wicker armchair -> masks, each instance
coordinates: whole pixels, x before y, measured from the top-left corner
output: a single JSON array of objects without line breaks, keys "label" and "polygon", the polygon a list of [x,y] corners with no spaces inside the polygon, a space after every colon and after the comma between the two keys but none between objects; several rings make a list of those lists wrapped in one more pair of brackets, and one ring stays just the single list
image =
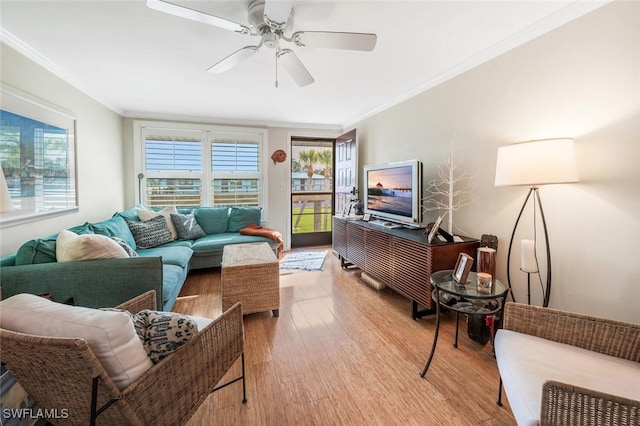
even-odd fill
[{"label": "wicker armchair", "polygon": [[[505,305],[503,329],[539,337],[547,340],[563,343],[607,355],[640,363],[640,324],[633,324],[542,307],[509,302]],[[640,425],[640,401],[625,398],[551,380],[544,383],[541,392],[541,402],[540,425],[623,425],[636,426]],[[501,378],[497,405],[501,405],[502,387],[503,383]]]},{"label": "wicker armchair", "polygon": [[[48,420],[56,424],[83,425],[91,424],[106,425],[178,425],[187,422],[211,392],[241,380],[243,387],[243,402],[246,402],[243,347],[244,339],[241,305],[236,304],[202,330],[191,340],[147,371],[124,390],[119,391],[95,356],[85,340],[77,338],[50,338],[23,334],[0,329],[2,360],[18,381],[35,400],[41,409],[56,414],[57,418]],[[118,306],[134,313],[144,309],[156,309],[155,291],[150,291]],[[220,386],[215,387],[239,357],[242,361],[242,375]]]}]

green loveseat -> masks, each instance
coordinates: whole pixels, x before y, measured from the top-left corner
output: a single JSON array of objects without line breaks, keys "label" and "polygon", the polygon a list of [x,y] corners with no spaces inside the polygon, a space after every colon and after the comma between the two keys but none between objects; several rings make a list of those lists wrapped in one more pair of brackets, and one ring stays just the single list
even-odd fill
[{"label": "green loveseat", "polygon": [[240,230],[253,223],[260,225],[261,213],[260,208],[240,207],[202,207],[177,211],[184,214],[193,212],[196,220],[206,235],[194,240],[176,240],[149,249],[138,249],[126,221],[139,221],[136,208],[117,213],[110,219],[96,223],[88,223],[68,229],[77,234],[100,234],[121,239],[137,252],[138,257],[64,262],[56,262],[56,242],[57,234],[25,242],[16,253],[0,259],[0,280],[3,299],[19,293],[43,294],[49,292],[57,302],[72,302],[76,305],[90,307],[113,307],[149,290],[156,290],[157,306],[168,312],[172,309],[190,269],[220,267],[224,245],[257,242],[268,242],[275,253],[281,242],[260,236],[240,234]]}]

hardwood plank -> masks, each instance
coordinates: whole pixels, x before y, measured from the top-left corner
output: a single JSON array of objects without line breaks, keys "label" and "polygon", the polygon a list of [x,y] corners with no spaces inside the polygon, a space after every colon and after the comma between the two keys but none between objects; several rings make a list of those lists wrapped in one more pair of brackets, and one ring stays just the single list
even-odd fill
[{"label": "hardwood plank", "polygon": [[[341,269],[339,260],[330,251],[321,271],[281,271],[281,296],[280,317],[273,317],[270,312],[245,315],[245,351],[248,403],[242,404],[241,384],[235,384],[211,395],[189,422],[188,426],[221,425],[393,425],[474,425],[491,426],[516,424],[504,395],[504,408],[496,405],[499,375],[490,344],[482,346],[467,338],[465,318],[461,316],[459,347],[454,349],[455,314],[442,314],[439,340],[433,363],[424,379],[419,376],[430,350],[435,328],[434,315],[417,320],[411,319],[411,302],[390,289],[378,291],[360,281],[358,268]],[[220,286],[220,267],[191,272],[175,305],[174,311],[205,317],[215,317],[221,313]],[[224,379],[236,377],[241,372],[238,361]]]}]

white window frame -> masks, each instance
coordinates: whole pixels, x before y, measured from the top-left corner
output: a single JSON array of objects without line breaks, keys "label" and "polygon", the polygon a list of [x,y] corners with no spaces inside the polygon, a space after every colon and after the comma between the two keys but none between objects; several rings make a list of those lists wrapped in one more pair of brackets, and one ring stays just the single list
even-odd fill
[{"label": "white window frame", "polygon": [[[223,135],[231,141],[256,141],[260,144],[259,173],[260,186],[259,204],[262,208],[263,214],[263,220],[267,220],[265,214],[267,210],[268,190],[267,174],[266,170],[268,146],[268,129],[253,127],[240,127],[222,126],[210,124],[173,122],[169,121],[153,121],[133,120],[134,176],[144,175],[141,181],[142,194],[139,193],[138,179],[136,179],[134,191],[137,200],[141,200],[142,204],[146,202],[144,192],[147,177],[151,178],[156,177],[152,172],[147,176],[145,157],[145,135],[154,133],[162,135],[191,136],[199,132],[202,145],[202,152],[203,164],[201,172],[162,172],[163,177],[188,178],[199,177],[201,181],[201,205],[208,205],[210,196],[211,182],[214,177],[209,160],[211,156],[211,143],[216,135]],[[230,173],[225,175],[231,178],[238,178],[238,174]],[[206,199],[202,200],[203,195]]]},{"label": "white window frame", "polygon": [[79,209],[79,203],[77,169],[76,136],[76,116],[71,112],[8,85],[0,82],[0,92],[1,108],[14,114],[45,123],[65,130],[67,163],[67,185],[73,189],[65,193],[68,207],[47,208],[43,206],[45,200],[41,193],[21,200],[26,203],[22,208],[0,214],[0,228],[13,226],[67,214],[77,213]]}]

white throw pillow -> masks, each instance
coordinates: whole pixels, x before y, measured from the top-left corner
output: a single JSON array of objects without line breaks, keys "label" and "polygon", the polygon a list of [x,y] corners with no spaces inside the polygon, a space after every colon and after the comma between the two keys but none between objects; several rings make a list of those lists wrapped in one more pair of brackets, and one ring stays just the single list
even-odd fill
[{"label": "white throw pillow", "polygon": [[87,234],[79,235],[67,230],[63,230],[59,234],[56,240],[56,257],[58,262],[62,262],[88,260],[115,258],[125,258],[129,257],[126,251],[116,242],[107,236],[96,234]]},{"label": "white throw pillow", "polygon": [[168,228],[174,240],[178,239],[178,233],[173,223],[171,218],[171,214],[178,214],[176,206],[169,206],[157,212],[150,209],[144,208],[136,207],[136,209],[138,216],[141,221],[146,221],[160,215],[164,216]]},{"label": "white throw pillow", "polygon": [[31,294],[18,294],[0,302],[0,325],[5,329],[28,334],[51,337],[78,337],[86,340],[92,350],[118,388],[122,390],[153,366],[136,332],[130,316],[125,313],[65,305]]}]

